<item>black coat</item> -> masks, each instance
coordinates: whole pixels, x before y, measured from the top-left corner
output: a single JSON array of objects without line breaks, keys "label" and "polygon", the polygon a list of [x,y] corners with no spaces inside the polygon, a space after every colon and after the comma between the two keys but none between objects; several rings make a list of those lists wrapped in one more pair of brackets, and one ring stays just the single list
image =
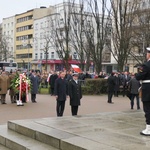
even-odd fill
[{"label": "black coat", "polygon": [[32,86],[31,90],[31,94],[37,94],[38,93],[39,83],[39,79],[36,75],[35,77],[32,75],[30,75],[30,78]]},{"label": "black coat", "polygon": [[[143,64],[139,69],[139,73],[136,74],[136,79],[139,80],[150,80],[150,59],[149,61]],[[142,101],[150,101],[150,83],[142,83]]]},{"label": "black coat", "polygon": [[61,101],[65,101],[66,99],[67,94],[68,96],[68,88],[67,81],[66,80],[61,78],[57,78],[55,81],[54,94],[58,96],[58,99],[56,100]]},{"label": "black coat", "polygon": [[118,77],[120,76],[116,77],[118,76],[113,77],[115,78],[115,86],[114,91],[119,91],[120,86],[121,82],[120,78]]},{"label": "black coat", "polygon": [[49,83],[52,89],[53,88],[55,87],[55,81],[58,77],[58,75],[57,74],[53,74],[50,76]]},{"label": "black coat", "polygon": [[80,100],[82,97],[81,85],[80,82],[76,83],[73,79],[69,81],[68,90],[68,91],[70,98],[70,105],[72,106],[76,106],[80,105]]},{"label": "black coat", "polygon": [[107,81],[108,83],[108,92],[113,92],[116,84],[115,79],[115,77],[111,75],[108,79]]}]

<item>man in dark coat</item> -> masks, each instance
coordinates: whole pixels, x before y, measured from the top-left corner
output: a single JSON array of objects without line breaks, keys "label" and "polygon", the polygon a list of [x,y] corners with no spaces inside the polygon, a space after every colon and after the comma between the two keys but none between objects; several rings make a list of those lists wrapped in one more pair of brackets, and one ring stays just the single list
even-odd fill
[{"label": "man in dark coat", "polygon": [[145,113],[146,123],[146,129],[140,132],[140,134],[148,136],[150,136],[150,48],[147,48],[147,53],[146,58],[147,56],[147,62],[146,62],[139,68],[139,72],[136,75],[136,79],[138,80],[142,80],[142,96],[143,108]]},{"label": "man in dark coat", "polygon": [[126,92],[128,88],[128,82],[129,82],[131,78],[129,74],[127,74],[129,73],[125,71],[123,75],[122,76],[122,77],[121,81],[122,79],[123,91],[123,98],[126,94]]},{"label": "man in dark coat", "polygon": [[113,104],[112,99],[112,97],[113,95],[116,82],[115,81],[114,73],[112,72],[110,77],[109,77],[107,81],[108,83],[108,103]]},{"label": "man in dark coat", "polygon": [[60,72],[60,77],[56,79],[55,84],[54,92],[56,97],[57,104],[56,108],[57,116],[61,117],[62,115],[63,117],[63,113],[64,111],[66,98],[68,97],[68,85],[66,79],[65,81],[65,77],[66,73],[64,72]]},{"label": "man in dark coat", "polygon": [[54,95],[55,80],[59,77],[58,76],[56,73],[57,72],[52,72],[52,76],[51,74],[49,81],[51,92],[51,96]]},{"label": "man in dark coat", "polygon": [[78,111],[78,107],[80,104],[80,100],[82,97],[81,85],[79,81],[78,80],[78,74],[76,73],[73,74],[73,79],[69,81],[68,90],[69,88],[68,92],[69,91],[70,102],[71,108],[72,116],[77,115]]},{"label": "man in dark coat", "polygon": [[130,105],[131,103],[131,109],[133,109],[134,105],[134,99],[136,96],[137,108],[138,109],[140,109],[139,95],[138,90],[140,87],[140,82],[137,80],[136,79],[134,75],[135,74],[132,74],[131,79],[128,84],[130,90],[131,96],[130,103],[131,101]]},{"label": "man in dark coat", "polygon": [[30,74],[31,85],[32,83],[31,94],[31,101],[34,103],[36,103],[36,93],[37,95],[38,91],[39,86],[38,88],[39,84],[39,79],[36,75],[36,73],[33,69],[31,76]]}]

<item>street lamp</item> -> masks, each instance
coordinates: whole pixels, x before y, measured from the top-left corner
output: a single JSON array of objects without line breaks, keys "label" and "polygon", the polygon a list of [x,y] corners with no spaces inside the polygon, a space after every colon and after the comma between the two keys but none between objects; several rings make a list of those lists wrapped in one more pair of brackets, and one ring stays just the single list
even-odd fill
[{"label": "street lamp", "polygon": [[27,43],[26,40],[23,40],[22,44],[23,42],[23,46],[27,46],[28,48],[28,57],[27,55],[28,59],[27,70],[28,72],[30,68],[29,63],[29,49],[31,45],[30,40],[29,38]]}]

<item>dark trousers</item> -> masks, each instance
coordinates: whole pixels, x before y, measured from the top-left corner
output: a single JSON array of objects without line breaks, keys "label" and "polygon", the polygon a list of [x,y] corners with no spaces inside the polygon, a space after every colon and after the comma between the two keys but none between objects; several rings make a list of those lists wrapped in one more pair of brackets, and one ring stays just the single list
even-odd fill
[{"label": "dark trousers", "polygon": [[120,92],[115,90],[114,92],[114,96],[118,97],[118,93]]},{"label": "dark trousers", "polygon": [[108,103],[112,103],[112,97],[114,92],[112,91],[108,91]]},{"label": "dark trousers", "polygon": [[57,114],[57,116],[63,116],[63,114],[65,107],[65,101],[59,101],[57,100],[56,110]]},{"label": "dark trousers", "polygon": [[51,87],[51,95],[54,95],[54,87]]},{"label": "dark trousers", "polygon": [[133,109],[134,103],[134,99],[136,96],[137,108],[138,109],[140,109],[139,94],[132,94],[130,101],[131,99],[131,109]]},{"label": "dark trousers", "polygon": [[[22,95],[21,98],[21,101],[24,103],[26,102],[26,95]],[[17,100],[20,100],[19,98],[19,94],[15,94],[17,95],[15,96]]]},{"label": "dark trousers", "polygon": [[143,109],[145,113],[146,123],[148,125],[150,125],[150,101],[145,101],[147,102],[143,102]]},{"label": "dark trousers", "polygon": [[77,115],[78,110],[78,106],[71,106],[71,108],[72,116]]},{"label": "dark trousers", "polygon": [[36,94],[31,94],[31,101],[34,102],[35,102],[36,98]]},{"label": "dark trousers", "polygon": [[1,101],[2,105],[4,102],[5,104],[6,94],[1,94]]},{"label": "dark trousers", "polygon": [[123,98],[126,94],[126,90],[127,92],[128,86],[126,85],[123,86],[123,92],[122,90]]}]

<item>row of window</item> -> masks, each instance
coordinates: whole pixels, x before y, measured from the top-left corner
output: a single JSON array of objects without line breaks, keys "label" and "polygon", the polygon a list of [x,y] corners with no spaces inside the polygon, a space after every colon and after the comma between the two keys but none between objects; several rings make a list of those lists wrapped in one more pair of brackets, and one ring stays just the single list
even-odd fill
[{"label": "row of window", "polygon": [[33,15],[29,15],[31,16],[27,16],[22,18],[17,19],[17,23],[18,23],[30,20],[33,18]]},{"label": "row of window", "polygon": [[[38,53],[35,53],[35,57],[36,61],[38,59],[46,59],[46,54],[44,53],[40,53],[40,56],[38,56]],[[51,52],[49,56],[49,53],[47,53],[47,59],[54,59],[54,52]]]},{"label": "row of window", "polygon": [[4,30],[6,28],[13,27],[13,22],[5,24],[4,25]]},{"label": "row of window", "polygon": [[19,36],[15,39],[18,41],[25,41],[23,40],[28,41],[30,39],[32,39],[33,35],[31,34],[29,35]]},{"label": "row of window", "polygon": [[32,25],[27,25],[29,26],[24,26],[17,28],[17,32],[19,32],[32,29]]},{"label": "row of window", "polygon": [[28,44],[24,45],[18,45],[16,46],[16,50],[27,49],[32,48],[32,45],[31,44]]},{"label": "row of window", "polygon": [[[16,57],[17,59],[24,58],[32,58],[32,54],[17,54]],[[38,59],[46,59],[46,54],[44,53],[40,53],[40,55],[38,58],[38,53],[35,53],[35,57],[36,61]],[[47,54],[47,59],[54,59],[54,52],[51,52],[51,53],[50,57],[48,52]]]},{"label": "row of window", "polygon": [[16,57],[17,59],[24,58],[32,58],[32,54],[17,54]]}]

